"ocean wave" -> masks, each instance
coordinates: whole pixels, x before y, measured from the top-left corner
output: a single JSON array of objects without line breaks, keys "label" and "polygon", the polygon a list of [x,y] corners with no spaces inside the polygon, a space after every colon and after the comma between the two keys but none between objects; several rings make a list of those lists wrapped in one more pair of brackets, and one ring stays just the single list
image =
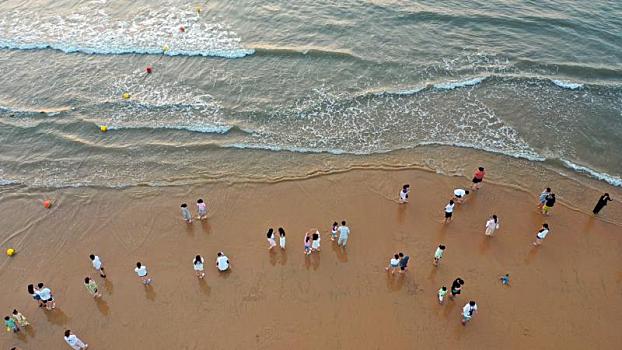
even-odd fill
[{"label": "ocean wave", "polygon": [[7,186],[19,184],[19,182],[11,180],[4,179],[0,179],[0,186]]},{"label": "ocean wave", "polygon": [[361,59],[348,50],[333,49],[324,47],[304,46],[300,47],[296,46],[290,47],[265,45],[253,45],[252,50],[259,55],[286,55],[317,56],[319,57],[324,56],[337,57]]},{"label": "ocean wave", "polygon": [[107,126],[109,130],[120,130],[143,129],[152,129],[154,130],[161,129],[178,130],[211,134],[219,134],[224,135],[234,131],[238,131],[246,134],[250,134],[254,131],[247,129],[241,128],[237,126],[227,125],[177,125],[173,124],[171,125],[113,125]]},{"label": "ocean wave", "polygon": [[[0,20],[0,48],[25,50],[40,49],[54,49],[68,53],[79,52],[89,54],[142,54],[202,56],[214,56],[228,58],[238,58],[253,54],[255,50],[244,48],[241,44],[241,39],[225,25],[202,19],[202,15],[185,8],[164,6],[159,9],[144,9],[127,20],[114,18],[108,14],[102,4],[89,2],[67,15],[59,15],[19,10],[4,14]],[[183,25],[184,31],[179,30]]]},{"label": "ocean wave", "polygon": [[580,89],[584,87],[584,83],[575,83],[566,81],[551,79],[551,82],[560,87],[573,90]]},{"label": "ocean wave", "polygon": [[441,90],[452,90],[458,88],[472,86],[480,84],[487,77],[477,77],[475,78],[470,78],[465,80],[453,81],[439,83],[433,84],[433,88]]},{"label": "ocean wave", "polygon": [[562,163],[567,167],[577,172],[583,173],[589,175],[589,176],[599,180],[604,181],[608,183],[613,186],[622,187],[622,178],[608,174],[603,172],[599,172],[588,167],[583,166],[576,164],[564,159],[561,159]]}]

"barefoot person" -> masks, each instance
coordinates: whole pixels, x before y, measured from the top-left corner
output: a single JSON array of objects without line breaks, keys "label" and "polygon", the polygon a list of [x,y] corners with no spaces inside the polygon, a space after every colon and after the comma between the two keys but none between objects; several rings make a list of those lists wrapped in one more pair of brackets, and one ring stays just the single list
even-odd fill
[{"label": "barefoot person", "polygon": [[183,218],[185,222],[189,224],[192,223],[192,215],[190,212],[186,203],[182,203],[180,207],[181,207],[181,213]]},{"label": "barefoot person", "polygon": [[312,233],[313,232],[309,231],[305,233],[304,244],[304,254],[307,255],[311,254],[311,249],[312,241],[311,236],[312,238]]},{"label": "barefoot person", "polygon": [[230,262],[227,256],[222,252],[218,252],[217,255],[216,263],[217,267],[220,272],[224,272],[228,270],[230,267]]},{"label": "barefoot person", "polygon": [[102,296],[102,294],[98,291],[98,287],[95,281],[91,279],[89,278],[91,277],[85,277],[84,281],[84,285],[87,290],[94,298],[98,298]]},{"label": "barefoot person", "polygon": [[462,314],[462,324],[464,325],[471,320],[474,315],[477,311],[477,305],[474,301],[470,301],[463,307]]},{"label": "barefoot person", "polygon": [[337,238],[338,228],[339,226],[337,222],[334,222],[331,229],[331,241],[333,241]]},{"label": "barefoot person", "polygon": [[410,186],[409,184],[405,184],[400,192],[399,196],[400,198],[400,203],[407,203],[408,201],[409,194],[410,190]]},{"label": "barefoot person", "polygon": [[468,190],[460,189],[455,189],[453,193],[454,193],[454,198],[457,203],[461,204],[466,200],[467,194],[468,196],[470,192]]},{"label": "barefoot person", "polygon": [[17,323],[20,327],[26,327],[30,325],[30,324],[25,316],[15,309],[14,309],[11,316]]},{"label": "barefoot person", "polygon": [[453,300],[457,295],[461,294],[462,286],[464,285],[464,281],[459,277],[453,281],[453,282],[451,286],[451,293],[450,298]]},{"label": "barefoot person", "polygon": [[542,214],[546,215],[548,216],[550,211],[553,207],[556,201],[555,195],[556,194],[552,193],[548,195],[545,200],[545,203],[542,208]]},{"label": "barefoot person", "polygon": [[197,202],[197,213],[198,211],[197,219],[202,220],[206,219],[207,217],[207,209],[206,205],[203,200],[204,199],[198,199]]},{"label": "barefoot person", "polygon": [[533,243],[534,246],[538,246],[542,244],[543,240],[545,239],[549,232],[549,225],[546,223],[544,223],[541,228],[536,235],[536,239]]},{"label": "barefoot person", "polygon": [[400,269],[399,273],[402,274],[408,270],[409,255],[405,255],[401,252],[398,254],[399,258],[399,265]]},{"label": "barefoot person", "polygon": [[66,342],[72,349],[77,350],[83,350],[88,348],[88,344],[86,344],[81,340],[74,334],[69,330],[66,330],[64,334],[64,338]]},{"label": "barefoot person", "polygon": [[540,195],[539,197],[539,201],[538,208],[541,209],[543,209],[542,208],[546,202],[546,198],[551,194],[551,188],[547,187]]},{"label": "barefoot person", "polygon": [[602,210],[607,204],[607,202],[612,201],[608,193],[604,193],[599,199],[596,204],[593,210],[593,214],[595,215],[599,214],[600,210]]},{"label": "barefoot person", "polygon": [[474,174],[472,181],[472,189],[475,190],[479,190],[483,181],[485,174],[485,172],[484,167],[479,167],[477,171]]},{"label": "barefoot person", "polygon": [[495,231],[499,228],[499,223],[498,218],[496,215],[492,215],[488,220],[485,225],[485,235],[489,237],[493,236]]},{"label": "barefoot person", "polygon": [[137,262],[136,265],[135,271],[138,276],[141,280],[144,285],[149,285],[151,282],[151,278],[148,277],[148,272],[147,267],[140,262]]},{"label": "barefoot person", "polygon": [[346,247],[350,232],[350,230],[348,226],[346,226],[346,222],[345,220],[341,222],[341,226],[338,227],[339,234],[338,245],[344,248]]},{"label": "barefoot person", "polygon": [[398,268],[400,259],[399,258],[399,254],[394,254],[394,256],[390,259],[389,264],[389,266],[385,268],[386,271],[390,271],[392,275],[393,275]]},{"label": "barefoot person", "polygon": [[311,251],[320,252],[320,242],[321,240],[320,233],[318,230],[314,230],[316,231],[312,234],[312,240]]},{"label": "barefoot person", "polygon": [[268,249],[271,250],[276,246],[275,236],[274,233],[273,228],[269,228],[269,229],[266,235],[267,236],[267,240],[269,245]]},{"label": "barefoot person", "polygon": [[50,289],[46,287],[43,283],[38,283],[37,287],[38,287],[35,291],[39,296],[42,303],[46,308],[48,310],[56,309],[55,308],[55,301]]},{"label": "barefoot person", "polygon": [[438,294],[438,298],[439,304],[443,304],[444,302],[444,300],[448,292],[446,287],[444,286],[442,286],[438,291],[437,296]]},{"label": "barefoot person", "polygon": [[16,333],[20,331],[20,329],[15,320],[9,316],[5,316],[4,319],[5,329],[6,327],[7,332],[11,332]]},{"label": "barefoot person", "polygon": [[284,250],[286,246],[286,239],[285,230],[281,227],[278,228],[279,236],[279,242],[280,248]]},{"label": "barefoot person", "polygon": [[446,205],[444,210],[445,216],[444,222],[445,224],[451,221],[452,219],[453,212],[455,205],[454,201],[452,200],[451,199],[447,205]]},{"label": "barefoot person", "polygon": [[438,246],[435,252],[434,257],[433,265],[438,267],[443,256],[444,252],[446,248],[444,244],[443,246],[442,244]]},{"label": "barefoot person", "polygon": [[193,268],[197,277],[200,279],[203,279],[205,275],[204,270],[204,260],[200,255],[196,255],[193,261]]},{"label": "barefoot person", "polygon": [[92,262],[92,265],[95,270],[99,272],[99,273],[102,278],[106,278],[106,274],[101,260],[99,256],[92,254],[91,253],[89,257]]},{"label": "barefoot person", "polygon": [[35,289],[33,284],[29,284],[27,287],[28,292],[35,301],[37,301],[39,307],[43,307],[44,306],[39,295],[37,290]]}]

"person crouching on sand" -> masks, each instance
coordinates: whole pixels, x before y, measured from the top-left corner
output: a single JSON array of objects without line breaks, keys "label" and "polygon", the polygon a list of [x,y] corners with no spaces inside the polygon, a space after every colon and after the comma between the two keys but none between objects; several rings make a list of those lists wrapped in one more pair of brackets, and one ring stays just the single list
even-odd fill
[{"label": "person crouching on sand", "polygon": [[399,196],[400,198],[400,203],[407,203],[408,201],[409,194],[410,190],[410,186],[409,184],[405,184],[400,192]]},{"label": "person crouching on sand", "polygon": [[204,260],[200,255],[196,255],[193,261],[193,268],[197,277],[200,279],[203,279],[205,275],[204,270]]},{"label": "person crouching on sand", "polygon": [[549,232],[549,225],[546,223],[545,222],[542,226],[542,228],[537,232],[536,236],[536,240],[532,243],[534,246],[538,246],[542,244],[543,240],[545,239]]},{"label": "person crouching on sand", "polygon": [[492,215],[488,220],[485,225],[485,235],[489,237],[493,236],[495,231],[499,228],[499,223],[498,218],[496,215]]},{"label": "person crouching on sand", "polygon": [[230,266],[230,262],[227,256],[222,252],[218,252],[217,255],[216,264],[219,271],[222,272],[229,270]]},{"label": "person crouching on sand", "polygon": [[390,259],[389,264],[389,266],[384,269],[387,271],[391,270],[392,276],[399,267],[400,258],[399,260],[399,254],[394,254],[394,256]]},{"label": "person crouching on sand", "polygon": [[462,204],[466,199],[470,192],[468,190],[460,189],[455,189],[454,192],[454,199],[458,204]]},{"label": "person crouching on sand", "polygon": [[75,335],[69,330],[66,330],[64,334],[64,338],[66,342],[72,349],[77,350],[83,350],[88,348],[88,344],[86,344]]},{"label": "person crouching on sand", "polygon": [[269,229],[266,235],[267,236],[267,240],[269,245],[268,249],[271,250],[276,246],[275,236],[274,233],[273,228],[269,228]]}]

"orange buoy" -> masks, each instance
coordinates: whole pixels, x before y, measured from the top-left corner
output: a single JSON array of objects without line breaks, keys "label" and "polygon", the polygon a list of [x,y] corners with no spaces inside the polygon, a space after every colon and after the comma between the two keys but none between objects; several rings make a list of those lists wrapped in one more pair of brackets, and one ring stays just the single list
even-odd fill
[{"label": "orange buoy", "polygon": [[48,209],[51,208],[52,204],[50,200],[46,200],[44,201],[43,202],[43,206]]}]

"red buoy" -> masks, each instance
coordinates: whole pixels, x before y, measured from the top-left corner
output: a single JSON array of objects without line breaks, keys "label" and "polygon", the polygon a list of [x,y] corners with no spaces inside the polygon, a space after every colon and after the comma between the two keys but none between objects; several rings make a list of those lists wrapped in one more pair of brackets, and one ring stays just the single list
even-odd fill
[{"label": "red buoy", "polygon": [[147,74],[151,74],[152,72],[152,68],[151,66],[147,66],[146,68],[146,72]]},{"label": "red buoy", "polygon": [[51,208],[52,204],[50,200],[46,200],[43,202],[43,206],[47,209]]},{"label": "red buoy", "polygon": [[179,31],[183,33],[184,31],[185,33],[185,28],[182,26],[180,26],[179,29]]}]

